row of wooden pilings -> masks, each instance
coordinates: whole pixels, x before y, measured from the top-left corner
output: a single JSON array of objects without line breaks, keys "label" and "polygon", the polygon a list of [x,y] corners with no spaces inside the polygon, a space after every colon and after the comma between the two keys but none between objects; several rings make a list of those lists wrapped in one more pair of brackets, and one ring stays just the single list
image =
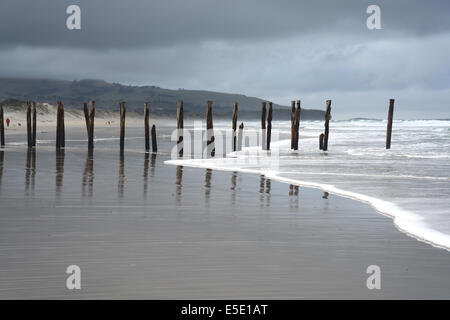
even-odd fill
[{"label": "row of wooden pilings", "polygon": [[[273,112],[272,102],[262,102],[261,115],[261,123],[262,135],[261,144],[263,150],[270,150]],[[299,144],[299,132],[301,116],[301,100],[291,101],[291,149],[298,150]],[[27,101],[26,117],[27,119],[27,144],[29,148],[36,147],[36,102]],[[94,132],[95,102],[91,101],[88,108],[87,102],[83,104],[83,110],[85,118],[88,140],[88,149],[94,149]],[[244,123],[239,124],[239,129],[237,132],[238,108],[238,102],[235,102],[233,107],[232,126],[232,147],[233,151],[240,151],[242,148],[243,133]],[[65,148],[64,104],[58,100],[57,105],[56,138],[56,149]],[[214,157],[215,153],[212,108],[212,101],[207,100],[206,117],[207,141],[207,154]],[[183,101],[179,99],[177,107],[177,155],[183,157],[183,133],[184,125],[183,118],[184,114],[183,109]],[[324,132],[319,135],[319,148],[324,151],[328,151],[329,129],[329,122],[331,118],[331,100],[327,100],[325,113]],[[123,151],[125,142],[125,123],[126,109],[125,102],[120,102],[119,106],[120,112],[120,150]],[[394,109],[394,99],[390,99],[389,105],[387,131],[386,138],[386,149],[390,149],[391,145],[393,115]],[[150,151],[149,107],[149,103],[145,101],[144,106],[145,151]],[[0,145],[5,146],[4,118],[3,107],[0,103]],[[154,124],[151,129],[151,140],[152,152],[157,152],[156,128]]]}]

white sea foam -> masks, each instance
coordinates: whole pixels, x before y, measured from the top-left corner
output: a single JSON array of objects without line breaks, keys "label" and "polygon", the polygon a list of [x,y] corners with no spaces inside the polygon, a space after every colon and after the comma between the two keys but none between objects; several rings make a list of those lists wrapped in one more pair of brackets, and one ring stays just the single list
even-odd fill
[{"label": "white sea foam", "polygon": [[[331,121],[329,152],[324,153],[318,150],[318,136],[323,130],[323,122],[311,122],[301,123],[299,151],[290,151],[289,129],[290,123],[286,121],[274,123],[273,128],[282,128],[281,140],[275,143],[280,149],[280,158],[278,171],[265,165],[264,157],[270,157],[270,154],[258,152],[259,147],[251,146],[240,152],[234,152],[221,159],[198,159],[168,160],[167,164],[172,164],[224,170],[263,174],[268,178],[297,185],[319,188],[328,192],[355,199],[371,204],[377,211],[392,218],[396,226],[402,231],[416,238],[442,248],[450,250],[450,164],[448,160],[450,156],[450,120],[440,120],[395,121],[391,151],[384,149],[386,122],[371,120],[353,120],[349,121]],[[246,129],[256,130],[260,122],[247,122]],[[262,161],[249,163],[248,157],[260,157]],[[230,125],[226,121],[215,126],[225,128]]]}]

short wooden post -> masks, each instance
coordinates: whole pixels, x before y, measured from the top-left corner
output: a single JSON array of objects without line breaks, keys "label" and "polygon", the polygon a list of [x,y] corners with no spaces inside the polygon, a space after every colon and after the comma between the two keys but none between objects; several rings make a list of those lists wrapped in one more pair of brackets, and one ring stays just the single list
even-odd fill
[{"label": "short wooden post", "polygon": [[299,133],[299,129],[301,112],[301,101],[299,100],[297,100],[297,107],[295,111],[294,129],[295,133],[294,132],[295,137],[294,142],[294,150],[298,150]]},{"label": "short wooden post", "polygon": [[3,106],[4,105],[0,104],[0,145],[3,147],[5,144],[5,138],[4,121],[4,115]]},{"label": "short wooden post", "polygon": [[152,150],[155,154],[157,151],[157,142],[156,133],[156,129],[155,125],[153,125],[151,130],[152,146]]},{"label": "short wooden post", "polygon": [[322,132],[319,137],[319,149],[322,150],[323,150],[324,135]]},{"label": "short wooden post", "polygon": [[65,146],[65,136],[64,115],[64,107],[62,102],[58,100],[57,105],[57,123],[56,128],[57,126],[56,139],[56,147],[57,149],[66,147]]},{"label": "short wooden post", "polygon": [[32,103],[33,106],[32,111],[32,146],[35,147],[36,147],[37,133],[37,116],[36,103],[34,100]]},{"label": "short wooden post", "polygon": [[184,149],[183,144],[184,146],[183,137],[183,129],[184,125],[183,120],[183,101],[179,99],[177,107],[177,152],[179,157],[183,157],[183,153]]},{"label": "short wooden post", "polygon": [[125,121],[126,109],[125,102],[120,102],[120,150],[123,151],[124,149],[125,130]]},{"label": "short wooden post", "polygon": [[294,143],[295,137],[295,101],[291,101],[291,149],[294,149],[295,145]]},{"label": "short wooden post", "polygon": [[269,102],[268,112],[267,119],[267,150],[270,150],[271,137],[272,121],[272,102]]},{"label": "short wooden post", "polygon": [[232,124],[232,145],[233,151],[236,151],[237,147],[237,141],[236,132],[237,126],[238,108],[238,102],[235,102],[234,105],[233,109]]},{"label": "short wooden post", "polygon": [[26,117],[27,123],[27,142],[28,148],[31,148],[32,146],[32,132],[31,113],[31,102],[29,101],[27,101]]},{"label": "short wooden post", "polygon": [[244,125],[242,122],[239,126],[238,135],[237,151],[241,151],[242,150],[243,134]]},{"label": "short wooden post", "polygon": [[215,140],[213,127],[212,106],[212,101],[207,100],[207,109],[206,113],[207,123],[207,154],[212,156],[213,158],[215,155]]},{"label": "short wooden post", "polygon": [[395,99],[390,99],[388,115],[387,133],[386,140],[386,149],[390,149],[391,147],[392,126],[393,122],[394,104]]},{"label": "short wooden post", "polygon": [[144,118],[145,136],[145,150],[148,151],[150,150],[150,143],[149,124],[149,104],[150,103],[146,102],[144,104]]},{"label": "short wooden post", "polygon": [[261,142],[262,150],[265,150],[267,146],[266,127],[266,102],[262,102],[261,111]]},{"label": "short wooden post", "polygon": [[88,131],[88,149],[91,150],[94,148],[94,128],[95,108],[95,101],[91,101],[90,104],[88,118],[88,126],[89,124]]},{"label": "short wooden post", "polygon": [[329,130],[329,123],[331,116],[331,100],[327,100],[326,103],[325,123],[325,128],[323,142],[323,151],[327,151],[328,149]]}]

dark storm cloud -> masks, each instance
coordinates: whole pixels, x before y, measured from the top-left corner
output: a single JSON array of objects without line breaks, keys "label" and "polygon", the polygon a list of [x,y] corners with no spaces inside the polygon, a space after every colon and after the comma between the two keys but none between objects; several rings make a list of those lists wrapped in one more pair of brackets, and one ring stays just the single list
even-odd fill
[{"label": "dark storm cloud", "polygon": [[[408,1],[404,0],[376,1],[367,1],[355,0],[351,1],[321,0],[309,1],[287,0],[282,1],[266,0],[122,0],[2,0],[0,4],[0,44],[5,45],[62,46],[93,48],[122,48],[172,45],[182,42],[213,40],[244,40],[251,41],[311,34],[365,34],[369,32],[365,26],[365,10],[369,4],[378,4],[382,9],[383,30],[379,34],[394,36],[398,34],[423,35],[448,31],[450,27],[448,16],[450,9],[450,1]],[[82,30],[73,32],[65,29],[66,9],[69,4],[78,4],[82,11]]]}]

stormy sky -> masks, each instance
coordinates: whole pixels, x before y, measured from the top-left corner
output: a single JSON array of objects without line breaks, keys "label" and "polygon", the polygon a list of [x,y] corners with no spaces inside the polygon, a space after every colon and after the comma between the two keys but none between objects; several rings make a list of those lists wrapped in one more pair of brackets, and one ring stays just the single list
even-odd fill
[{"label": "stormy sky", "polygon": [[[385,117],[389,98],[396,98],[396,115],[405,118],[450,118],[450,1],[364,0],[342,1],[256,0],[1,0],[0,5],[0,76],[76,80],[90,78],[135,85],[153,85],[175,89],[179,88],[208,90],[247,94],[288,106],[290,100],[301,99],[304,107],[324,108],[326,99],[333,99],[333,113],[337,118],[360,117]],[[73,3],[81,7],[81,30],[67,30],[66,25],[66,8]],[[381,8],[381,30],[369,30],[366,25],[366,9],[371,3]]]}]

